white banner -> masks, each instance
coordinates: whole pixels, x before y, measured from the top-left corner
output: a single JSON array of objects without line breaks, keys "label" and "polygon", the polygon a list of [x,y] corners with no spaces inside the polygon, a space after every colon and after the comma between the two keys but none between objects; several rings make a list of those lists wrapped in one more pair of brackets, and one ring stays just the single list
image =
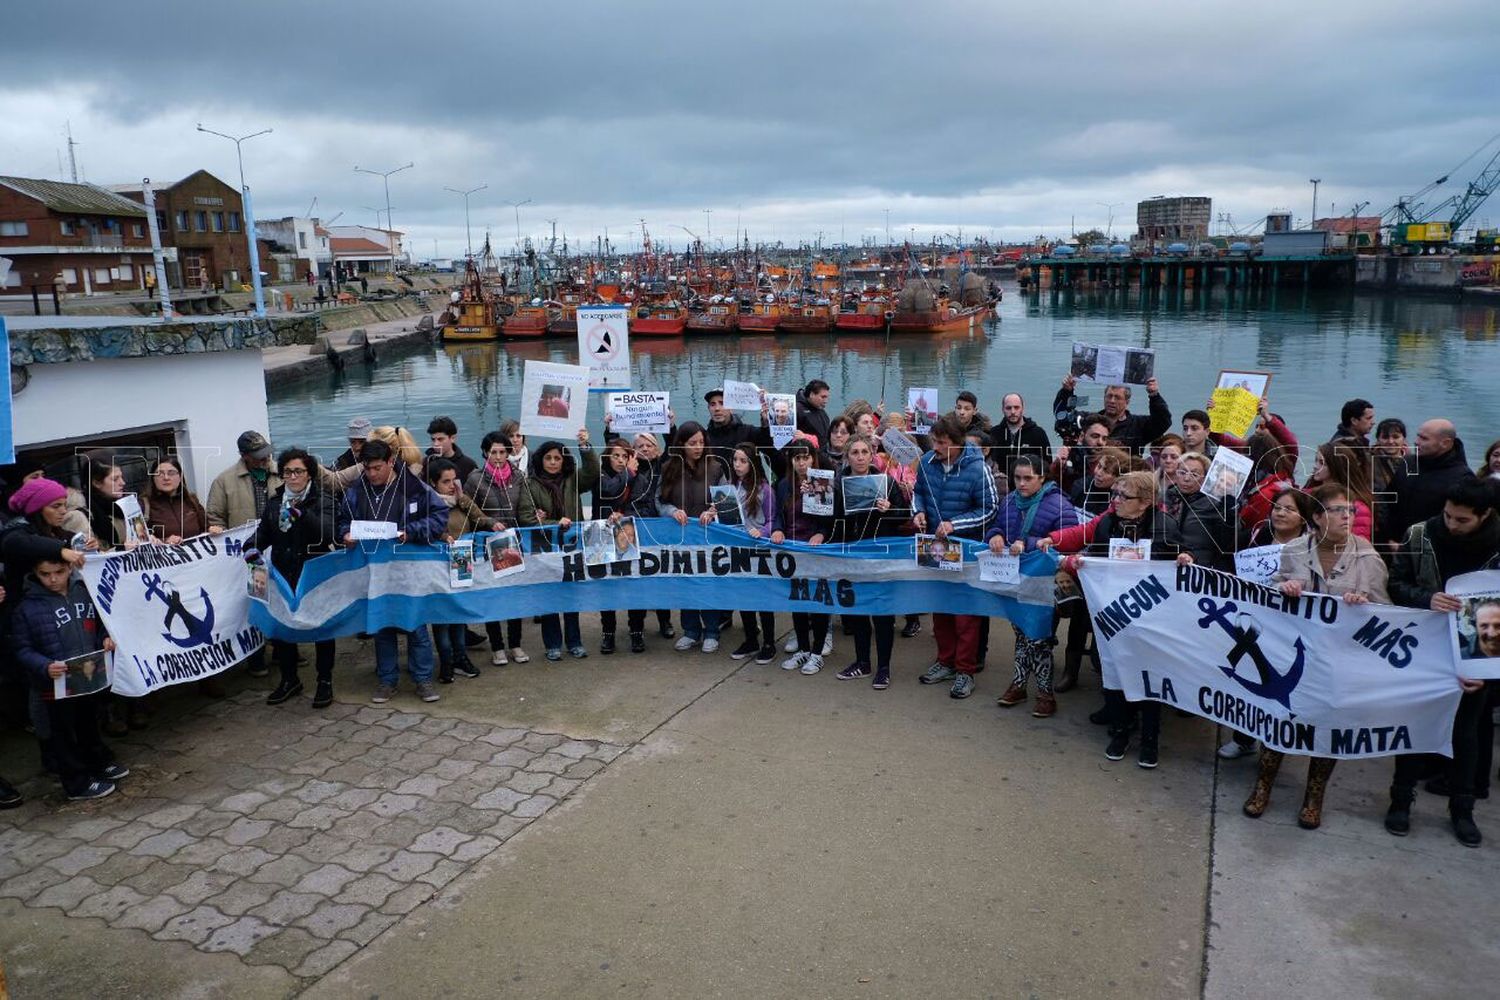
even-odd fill
[{"label": "white banner", "polygon": [[1339,758],[1373,757],[1401,753],[1451,754],[1451,728],[1461,691],[1449,642],[1447,614],[1374,604],[1349,604],[1336,597],[1306,593],[1297,598],[1224,573],[1171,563],[1086,559],[1080,572],[1107,686],[1123,690],[1128,700],[1155,700],[1223,724],[1287,753]]},{"label": "white banner", "polygon": [[262,647],[262,634],[249,623],[247,569],[242,552],[257,528],[251,524],[216,535],[200,535],[176,545],[148,544],[126,551],[88,557],[81,574],[107,630],[117,645],[113,670],[113,691],[124,696],[141,696],[165,686],[200,679],[221,672]]},{"label": "white banner", "polygon": [[589,389],[623,389],[631,387],[627,308],[622,305],[591,305],[578,307],[576,316],[579,342],[580,364],[590,370]]}]

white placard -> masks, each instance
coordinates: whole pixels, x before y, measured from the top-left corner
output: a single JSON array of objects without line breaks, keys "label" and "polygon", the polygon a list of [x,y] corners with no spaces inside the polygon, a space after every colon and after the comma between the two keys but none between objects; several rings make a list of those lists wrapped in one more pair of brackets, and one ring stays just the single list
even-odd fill
[{"label": "white placard", "polygon": [[1150,539],[1135,541],[1123,538],[1113,538],[1109,540],[1108,553],[1108,558],[1112,560],[1149,561],[1152,543]]},{"label": "white placard", "polygon": [[520,421],[522,433],[544,439],[569,440],[585,425],[590,371],[587,367],[531,360],[526,360],[524,366]]},{"label": "white placard", "polygon": [[631,381],[628,336],[628,310],[624,305],[592,305],[577,307],[577,322],[580,364],[589,370],[589,389],[618,389],[630,387]]},{"label": "white placard", "polygon": [[[726,409],[757,411],[761,409],[762,390],[755,383],[726,380],[723,385],[723,404]],[[794,402],[793,416],[795,420],[795,397],[792,397]]]},{"label": "white placard", "polygon": [[123,544],[127,547],[149,543],[151,539],[148,526],[137,498],[135,494],[127,494],[115,502],[115,506],[120,511],[124,525]]},{"label": "white placard", "polygon": [[1251,474],[1253,463],[1249,457],[1227,447],[1218,447],[1201,489],[1210,496],[1219,499],[1240,496]]},{"label": "white placard", "polygon": [[385,540],[398,538],[398,525],[392,521],[351,520],[348,534],[356,541]]},{"label": "white placard", "polygon": [[888,456],[899,466],[907,467],[920,460],[923,451],[910,435],[900,429],[889,429],[882,434],[881,441]]},{"label": "white placard", "polygon": [[933,388],[914,387],[907,390],[908,409],[912,415],[913,431],[924,435],[940,415],[937,390]]},{"label": "white placard", "polygon": [[796,427],[796,397],[792,394],[767,394],[766,399],[768,410],[767,423],[776,449],[782,448],[795,437]]},{"label": "white placard", "polygon": [[1489,570],[1464,574],[1451,578],[1443,588],[1444,592],[1460,599],[1463,606],[1459,612],[1449,614],[1451,638],[1460,676],[1478,680],[1500,679],[1500,571]]},{"label": "white placard", "polygon": [[812,516],[832,516],[834,507],[833,490],[834,471],[825,469],[808,469],[807,478],[801,483],[801,508],[803,513]]},{"label": "white placard", "polygon": [[1270,585],[1275,575],[1279,571],[1283,546],[1278,543],[1239,550],[1235,554],[1236,576],[1263,585]]},{"label": "white placard", "polygon": [[110,688],[113,654],[104,649],[66,659],[61,661],[66,667],[64,674],[53,679],[53,698],[58,699],[90,695]]},{"label": "white placard", "polygon": [[998,555],[991,552],[980,552],[978,558],[981,581],[998,583],[1003,585],[1020,586],[1020,557],[1008,554]]},{"label": "white placard", "polygon": [[607,397],[607,411],[610,415],[610,430],[621,435],[641,433],[668,433],[670,426],[668,411],[670,407],[670,394],[666,392],[641,392],[637,393],[610,393]]},{"label": "white placard", "polygon": [[474,543],[472,538],[461,538],[448,544],[449,586],[454,589],[471,588],[474,584]]}]

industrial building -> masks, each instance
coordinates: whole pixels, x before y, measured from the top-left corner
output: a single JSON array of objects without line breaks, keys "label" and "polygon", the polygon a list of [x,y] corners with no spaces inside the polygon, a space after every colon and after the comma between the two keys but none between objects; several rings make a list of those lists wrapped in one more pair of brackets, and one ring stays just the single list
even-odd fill
[{"label": "industrial building", "polygon": [[1158,196],[1137,203],[1137,241],[1193,242],[1207,238],[1211,219],[1211,199],[1207,197],[1185,196],[1172,197]]}]

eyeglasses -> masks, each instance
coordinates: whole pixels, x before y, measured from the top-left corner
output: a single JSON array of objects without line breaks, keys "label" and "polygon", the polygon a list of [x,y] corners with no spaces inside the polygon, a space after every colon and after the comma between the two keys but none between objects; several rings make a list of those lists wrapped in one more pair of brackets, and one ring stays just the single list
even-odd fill
[{"label": "eyeglasses", "polygon": [[1111,490],[1111,495],[1114,499],[1121,500],[1131,500],[1140,499],[1139,495],[1126,493],[1120,490]]},{"label": "eyeglasses", "polygon": [[177,469],[170,467],[160,468],[154,472],[154,476],[159,477],[164,477],[168,478],[181,476],[181,474]]},{"label": "eyeglasses", "polygon": [[1349,515],[1355,513],[1355,508],[1351,505],[1329,505],[1324,508],[1327,514],[1342,515]]},{"label": "eyeglasses", "polygon": [[303,468],[287,468],[282,470],[282,478],[304,477],[309,475],[308,469]]}]

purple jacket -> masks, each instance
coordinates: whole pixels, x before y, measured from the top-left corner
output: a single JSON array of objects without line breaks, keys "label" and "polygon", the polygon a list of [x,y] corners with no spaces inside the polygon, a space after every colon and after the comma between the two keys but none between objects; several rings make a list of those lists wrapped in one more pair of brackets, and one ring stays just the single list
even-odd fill
[{"label": "purple jacket", "polygon": [[[1027,551],[1034,550],[1038,540],[1053,531],[1080,523],[1076,510],[1052,481],[1043,485],[1042,497],[1025,539]],[[1010,544],[1019,539],[1025,516],[1018,506],[1019,494],[1013,490],[1007,496],[996,516],[991,522],[984,535],[986,541],[999,534]]]}]

